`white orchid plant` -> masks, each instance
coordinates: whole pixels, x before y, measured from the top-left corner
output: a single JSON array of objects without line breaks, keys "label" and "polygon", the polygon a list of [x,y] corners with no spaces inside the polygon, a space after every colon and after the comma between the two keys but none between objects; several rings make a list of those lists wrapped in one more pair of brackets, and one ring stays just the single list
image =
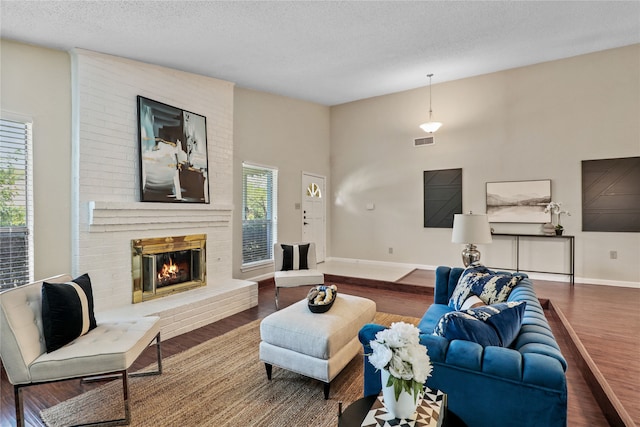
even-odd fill
[{"label": "white orchid plant", "polygon": [[375,339],[370,341],[372,352],[369,356],[369,362],[378,370],[384,369],[389,371],[389,379],[386,386],[393,386],[396,400],[400,394],[403,389],[415,398],[423,391],[423,384],[431,374],[432,368],[431,362],[427,352],[427,348],[419,343],[419,330],[416,326],[402,322],[395,322],[388,328],[377,333]]},{"label": "white orchid plant", "polygon": [[561,215],[566,214],[567,216],[571,216],[570,212],[566,210],[562,210],[561,205],[563,204],[560,202],[556,202],[550,201],[545,208],[544,212],[546,213],[550,212],[557,216],[557,223],[555,228],[562,229],[563,227],[561,224]]}]

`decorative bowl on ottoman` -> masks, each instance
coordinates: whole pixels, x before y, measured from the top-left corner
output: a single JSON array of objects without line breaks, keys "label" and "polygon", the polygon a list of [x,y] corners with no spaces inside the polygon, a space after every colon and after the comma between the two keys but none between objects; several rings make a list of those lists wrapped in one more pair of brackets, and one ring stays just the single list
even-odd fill
[{"label": "decorative bowl on ottoman", "polygon": [[337,285],[320,285],[310,289],[310,290],[307,296],[309,310],[314,313],[325,313],[331,308],[336,298],[337,292]]}]

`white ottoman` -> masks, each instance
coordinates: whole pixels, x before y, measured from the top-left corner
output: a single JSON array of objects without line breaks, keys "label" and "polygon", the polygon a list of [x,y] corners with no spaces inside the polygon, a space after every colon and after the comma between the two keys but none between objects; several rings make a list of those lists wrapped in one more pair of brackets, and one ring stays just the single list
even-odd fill
[{"label": "white ottoman", "polygon": [[260,358],[265,364],[268,379],[271,379],[272,364],[324,382],[324,397],[328,400],[330,383],[341,371],[360,351],[362,347],[358,339],[358,331],[366,324],[372,321],[376,312],[376,302],[365,298],[338,293],[332,308],[327,313],[311,313],[305,299],[272,314],[263,319],[260,325],[261,341],[259,349]]}]

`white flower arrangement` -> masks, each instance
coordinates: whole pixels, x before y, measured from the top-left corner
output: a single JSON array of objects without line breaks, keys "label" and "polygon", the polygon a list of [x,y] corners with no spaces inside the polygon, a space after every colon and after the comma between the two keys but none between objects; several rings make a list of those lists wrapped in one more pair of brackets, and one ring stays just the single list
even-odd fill
[{"label": "white flower arrangement", "polygon": [[561,229],[564,227],[561,224],[561,215],[566,214],[567,216],[571,216],[570,212],[566,210],[561,209],[562,202],[556,202],[550,201],[545,208],[544,212],[546,213],[550,212],[555,215],[557,215],[557,221],[556,228]]},{"label": "white flower arrangement", "polygon": [[378,370],[384,369],[389,371],[389,379],[386,386],[393,386],[395,395],[397,400],[402,390],[415,397],[423,391],[423,384],[431,374],[432,366],[425,346],[419,343],[419,329],[413,325],[402,322],[395,322],[388,328],[377,333],[375,339],[370,341],[372,352],[369,356],[369,362]]}]

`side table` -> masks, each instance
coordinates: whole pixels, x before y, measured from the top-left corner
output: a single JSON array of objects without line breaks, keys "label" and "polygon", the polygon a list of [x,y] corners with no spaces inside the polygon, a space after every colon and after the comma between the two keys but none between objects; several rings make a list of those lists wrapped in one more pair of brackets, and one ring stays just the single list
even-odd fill
[{"label": "side table", "polygon": [[397,419],[390,419],[383,402],[382,392],[378,395],[366,396],[354,402],[346,408],[344,412],[339,413],[338,420],[338,427],[380,427],[393,426],[402,427],[406,426],[425,427],[442,427],[446,426],[444,418],[447,411],[447,395],[438,390],[434,390],[429,388],[425,388],[425,394],[419,405],[417,412],[417,419],[413,421],[402,423]]}]

